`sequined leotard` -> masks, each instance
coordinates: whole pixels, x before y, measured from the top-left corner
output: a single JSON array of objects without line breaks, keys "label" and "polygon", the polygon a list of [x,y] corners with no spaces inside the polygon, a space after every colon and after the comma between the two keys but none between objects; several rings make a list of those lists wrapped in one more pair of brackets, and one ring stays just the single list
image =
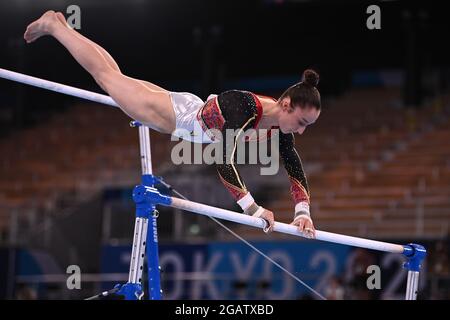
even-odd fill
[{"label": "sequined leotard", "polygon": [[[212,99],[208,100],[204,106],[198,112],[197,117],[204,131],[208,133],[208,129],[213,129],[220,130],[224,138],[223,149],[223,164],[215,164],[221,180],[237,202],[249,193],[235,165],[236,157],[227,159],[226,148],[235,148],[241,135],[248,129],[257,129],[260,120],[262,116],[263,110],[262,105],[257,95],[246,91],[231,90],[222,93]],[[305,202],[309,204],[310,198],[308,188],[307,180],[304,173],[301,160],[295,148],[293,134],[284,134],[279,130],[279,147],[280,157],[288,174],[291,185],[290,191],[295,204]],[[238,130],[237,138],[228,140],[225,138],[227,129]],[[211,139],[215,140],[214,136],[210,135]]]}]

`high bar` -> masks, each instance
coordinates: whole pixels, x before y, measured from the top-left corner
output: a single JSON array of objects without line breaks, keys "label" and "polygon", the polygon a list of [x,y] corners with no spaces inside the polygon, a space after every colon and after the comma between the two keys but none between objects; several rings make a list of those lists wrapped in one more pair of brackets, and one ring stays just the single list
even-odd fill
[{"label": "high bar", "polygon": [[[254,217],[248,215],[206,205],[174,197],[166,197],[170,198],[170,202],[163,201],[163,202],[158,201],[160,204],[200,214],[234,222],[254,227],[261,228],[261,229],[265,227],[265,223],[263,219]],[[346,245],[386,252],[397,253],[405,253],[405,247],[402,245],[366,239],[323,231],[316,230],[316,236],[315,240],[318,240]],[[274,227],[274,231],[301,237],[305,237],[302,233],[298,231],[296,226],[291,225],[279,222],[275,222]]]},{"label": "high bar", "polygon": [[13,81],[33,86],[63,94],[72,96],[87,100],[104,104],[116,107],[120,107],[110,96],[89,91],[54,82],[23,74],[15,72],[0,68],[0,78],[2,78]]}]

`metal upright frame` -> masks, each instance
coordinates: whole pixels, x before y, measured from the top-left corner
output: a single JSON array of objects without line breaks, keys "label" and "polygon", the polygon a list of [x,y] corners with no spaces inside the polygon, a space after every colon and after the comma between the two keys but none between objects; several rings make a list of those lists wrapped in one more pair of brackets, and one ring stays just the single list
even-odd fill
[{"label": "metal upright frame", "polygon": [[[136,216],[132,249],[128,282],[120,288],[117,294],[121,294],[128,300],[138,300],[142,299],[144,292],[142,285],[142,279],[146,252],[148,258],[147,262],[148,272],[149,299],[154,300],[161,300],[162,294],[160,279],[160,272],[158,246],[157,219],[158,213],[156,209],[156,204],[146,201],[140,196],[137,186],[133,192],[133,199],[136,204]],[[152,168],[149,128],[140,124],[136,121],[131,121],[131,127],[138,127],[139,131],[140,148],[142,172],[142,186],[153,188],[157,180],[153,175]]]}]

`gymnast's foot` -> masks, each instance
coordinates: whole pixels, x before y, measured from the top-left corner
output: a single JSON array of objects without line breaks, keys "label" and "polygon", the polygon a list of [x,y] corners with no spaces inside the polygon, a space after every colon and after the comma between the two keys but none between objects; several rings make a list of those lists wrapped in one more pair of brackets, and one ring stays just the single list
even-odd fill
[{"label": "gymnast's foot", "polygon": [[37,20],[29,24],[25,32],[24,38],[28,44],[36,40],[42,36],[51,34],[51,33],[54,28],[56,24],[61,23],[58,19],[57,14],[52,10],[46,12]]}]

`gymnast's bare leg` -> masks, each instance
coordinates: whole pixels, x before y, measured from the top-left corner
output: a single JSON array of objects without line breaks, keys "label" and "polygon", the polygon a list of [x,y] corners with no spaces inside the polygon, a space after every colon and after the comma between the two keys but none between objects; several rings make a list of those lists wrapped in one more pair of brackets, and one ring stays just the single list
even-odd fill
[{"label": "gymnast's bare leg", "polygon": [[89,72],[95,80],[119,105],[124,112],[134,119],[162,133],[172,133],[175,129],[175,115],[168,91],[152,83],[131,78],[123,75],[114,59],[101,47],[69,27],[66,23],[63,14],[47,11],[43,16],[28,26],[23,38],[29,43],[45,35],[51,35],[61,43],[84,69]]},{"label": "gymnast's bare leg", "polygon": [[[104,57],[108,62],[112,68],[119,72],[121,72],[119,67],[115,60],[112,57],[105,49],[96,43],[85,37],[76,31],[76,30],[69,27],[64,16],[61,12],[56,12],[56,15],[59,21],[68,28],[71,32],[87,41],[93,45],[101,52]],[[154,84],[144,80],[136,79],[145,85],[150,89],[154,91],[168,91]]]}]

